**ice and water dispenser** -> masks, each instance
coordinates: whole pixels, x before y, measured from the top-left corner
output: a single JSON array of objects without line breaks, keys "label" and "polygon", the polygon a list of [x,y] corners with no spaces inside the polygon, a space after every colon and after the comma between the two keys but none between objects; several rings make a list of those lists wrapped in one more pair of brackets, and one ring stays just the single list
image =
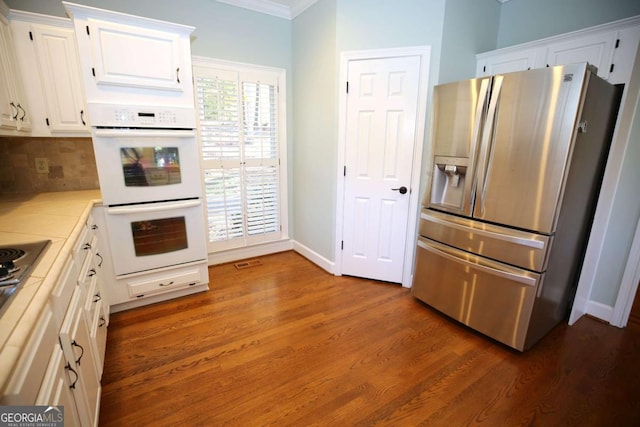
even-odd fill
[{"label": "ice and water dispenser", "polygon": [[435,156],[434,161],[434,166],[432,183],[431,188],[430,201],[424,200],[425,204],[435,205],[442,208],[448,208],[454,210],[462,210],[465,199],[466,177],[469,159],[462,157],[457,157]]}]

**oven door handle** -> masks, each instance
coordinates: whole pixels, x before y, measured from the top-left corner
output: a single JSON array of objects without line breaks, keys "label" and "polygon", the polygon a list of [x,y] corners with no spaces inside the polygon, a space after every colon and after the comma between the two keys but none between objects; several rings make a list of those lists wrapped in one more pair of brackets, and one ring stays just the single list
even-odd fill
[{"label": "oven door handle", "polygon": [[156,129],[152,130],[138,129],[94,129],[94,136],[99,137],[111,138],[126,137],[149,137],[172,138],[191,138],[196,136],[196,132],[193,130],[171,130],[161,129],[163,130]]},{"label": "oven door handle", "polygon": [[127,215],[172,210],[188,208],[200,206],[201,202],[198,200],[191,200],[187,201],[166,203],[162,203],[150,205],[136,206],[112,207],[107,209],[108,214],[115,215]]}]

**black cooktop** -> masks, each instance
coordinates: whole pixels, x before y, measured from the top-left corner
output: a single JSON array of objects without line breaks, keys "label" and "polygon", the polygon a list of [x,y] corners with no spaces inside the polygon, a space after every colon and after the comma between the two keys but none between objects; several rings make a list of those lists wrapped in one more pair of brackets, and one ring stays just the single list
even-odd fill
[{"label": "black cooktop", "polygon": [[19,287],[25,282],[33,268],[37,263],[51,241],[45,240],[43,241],[5,245],[0,245],[0,315],[6,308],[11,298]]}]

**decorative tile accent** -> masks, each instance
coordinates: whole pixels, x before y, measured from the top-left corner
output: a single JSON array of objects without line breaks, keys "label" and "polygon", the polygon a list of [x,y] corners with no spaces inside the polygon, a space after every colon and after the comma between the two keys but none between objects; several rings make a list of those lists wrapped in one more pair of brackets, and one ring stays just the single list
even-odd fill
[{"label": "decorative tile accent", "polygon": [[[91,138],[48,138],[26,137],[0,137],[0,194],[16,194],[99,189],[99,184],[95,159]],[[35,157],[48,159],[49,173],[36,173]]]}]

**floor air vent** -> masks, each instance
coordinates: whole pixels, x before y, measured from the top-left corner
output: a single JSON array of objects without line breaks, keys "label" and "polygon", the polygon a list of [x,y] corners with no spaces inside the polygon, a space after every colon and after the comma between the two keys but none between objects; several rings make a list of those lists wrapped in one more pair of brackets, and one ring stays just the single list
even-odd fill
[{"label": "floor air vent", "polygon": [[262,265],[261,261],[259,260],[246,260],[248,261],[243,261],[235,263],[234,266],[238,269],[243,269],[260,265]]}]

